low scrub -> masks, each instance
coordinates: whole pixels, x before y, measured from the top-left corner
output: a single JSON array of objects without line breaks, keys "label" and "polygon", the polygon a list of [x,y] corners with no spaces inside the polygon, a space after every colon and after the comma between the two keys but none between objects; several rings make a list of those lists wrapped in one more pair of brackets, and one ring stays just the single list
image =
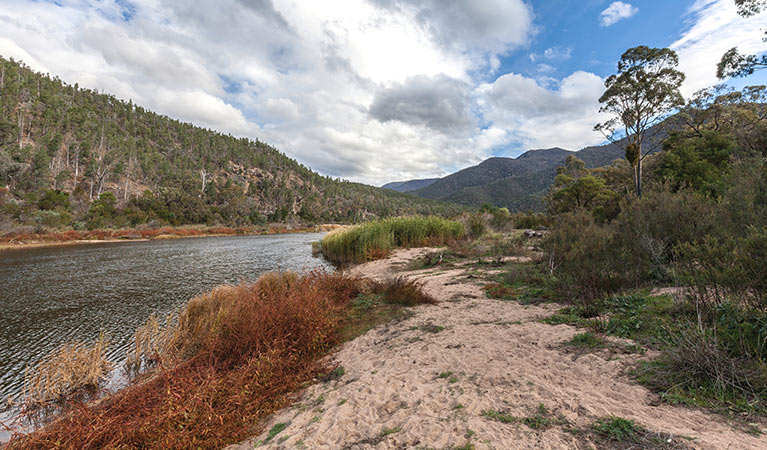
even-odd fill
[{"label": "low scrub", "polygon": [[601,418],[591,425],[592,439],[598,448],[611,449],[634,449],[638,448],[652,450],[692,449],[682,440],[667,433],[659,433],[650,431],[631,420],[619,417],[611,416]]},{"label": "low scrub", "polygon": [[703,331],[693,326],[684,329],[672,338],[671,344],[657,360],[644,364],[638,371],[638,378],[644,384],[661,393],[663,398],[670,402],[710,408],[727,413],[734,411],[745,414],[758,414],[763,415],[767,413],[767,365],[762,361],[745,356],[734,354],[731,342],[722,341],[714,331]]},{"label": "low scrub", "polygon": [[169,352],[167,361],[176,361],[172,365],[161,366],[142,381],[92,405],[76,404],[73,411],[32,434],[13,437],[8,448],[41,449],[48,448],[77,449],[123,448],[220,448],[258,432],[258,420],[289,402],[286,394],[325,371],[317,362],[342,336],[341,324],[350,314],[352,303],[362,289],[360,280],[343,275],[316,272],[303,276],[287,273],[265,275],[255,283],[222,287],[191,300],[182,312],[174,329],[175,339],[171,345],[145,346],[151,349]]},{"label": "low scrub", "polygon": [[348,228],[339,229],[328,234],[321,240],[320,245],[321,252],[328,260],[341,265],[368,261],[384,257],[395,247],[405,247],[445,245],[448,241],[464,237],[464,227],[458,222],[431,216],[427,217],[405,217],[379,220]]}]

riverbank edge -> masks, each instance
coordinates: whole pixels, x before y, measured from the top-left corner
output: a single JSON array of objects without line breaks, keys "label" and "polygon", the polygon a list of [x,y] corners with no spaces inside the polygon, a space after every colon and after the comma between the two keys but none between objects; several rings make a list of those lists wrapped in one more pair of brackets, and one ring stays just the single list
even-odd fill
[{"label": "riverbank edge", "polygon": [[204,237],[249,236],[323,232],[331,231],[346,226],[339,224],[322,224],[313,226],[303,226],[277,225],[264,228],[190,227],[166,227],[151,229],[105,229],[85,231],[68,230],[52,233],[19,234],[7,236],[0,236],[0,252],[24,249],[126,242],[140,242],[156,240]]}]

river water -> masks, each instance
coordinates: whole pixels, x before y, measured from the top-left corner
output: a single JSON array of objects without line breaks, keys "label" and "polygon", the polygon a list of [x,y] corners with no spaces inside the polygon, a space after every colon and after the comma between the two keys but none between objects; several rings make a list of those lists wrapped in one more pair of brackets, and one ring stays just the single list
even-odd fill
[{"label": "river water", "polygon": [[0,251],[0,411],[8,396],[16,396],[21,390],[25,367],[36,364],[41,358],[65,342],[76,340],[88,342],[97,338],[102,331],[106,332],[109,340],[108,358],[118,364],[122,362],[134,331],[154,312],[161,318],[176,310],[190,298],[221,284],[234,284],[244,281],[253,281],[266,271],[279,270],[305,271],[317,268],[333,269],[325,260],[312,257],[311,242],[322,238],[320,233],[278,235],[194,238],[157,241],[109,243]]}]

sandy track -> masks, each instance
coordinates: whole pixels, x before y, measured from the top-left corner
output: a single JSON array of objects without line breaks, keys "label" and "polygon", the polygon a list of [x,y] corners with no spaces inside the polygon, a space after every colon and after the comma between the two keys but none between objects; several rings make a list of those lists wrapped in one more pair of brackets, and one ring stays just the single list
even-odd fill
[{"label": "sandy track", "polygon": [[[577,357],[559,347],[578,332],[568,325],[550,326],[536,321],[558,309],[556,305],[529,306],[488,299],[479,285],[466,280],[464,270],[409,272],[408,276],[422,280],[427,291],[440,301],[439,305],[416,307],[412,318],[376,329],[344,345],[333,359],[346,370],[341,379],[311,386],[303,394],[300,402],[271,416],[265,430],[279,423],[289,423],[286,429],[259,449],[396,449],[405,448],[444,449],[471,442],[478,449],[549,449],[578,448],[584,444],[560,425],[539,432],[520,423],[504,424],[481,416],[482,411],[497,410],[521,417],[529,416],[540,403],[573,426],[586,427],[599,417],[613,415],[630,418],[649,429],[693,438],[688,445],[703,449],[767,449],[767,439],[737,431],[721,417],[696,410],[659,404],[654,395],[624,375],[638,357],[626,354],[617,359],[590,353]],[[392,258],[355,267],[352,272],[372,278],[383,278],[395,275],[395,268],[429,250],[421,249],[396,251]],[[266,433],[231,449],[252,448],[267,438]]]}]

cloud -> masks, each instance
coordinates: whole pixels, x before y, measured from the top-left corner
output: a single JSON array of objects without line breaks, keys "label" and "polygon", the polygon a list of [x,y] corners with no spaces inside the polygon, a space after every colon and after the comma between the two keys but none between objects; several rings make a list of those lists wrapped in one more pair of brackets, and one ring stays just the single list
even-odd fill
[{"label": "cloud", "polygon": [[464,131],[472,125],[472,119],[469,113],[469,86],[461,81],[442,75],[434,77],[418,76],[409,78],[403,83],[396,83],[377,92],[369,109],[371,116],[377,120],[384,122],[395,120],[412,125],[421,125],[441,132],[452,133]]},{"label": "cloud", "polygon": [[556,146],[560,146],[575,150],[587,145],[597,144],[604,139],[593,131],[593,125],[600,120],[598,99],[604,90],[602,78],[594,74],[582,71],[577,71],[559,81],[552,90],[543,86],[537,81],[514,73],[501,76],[492,83],[480,85],[477,90],[482,100],[483,117],[496,127],[510,130],[508,141],[519,142],[526,147],[546,148]]},{"label": "cloud", "polygon": [[533,16],[531,8],[522,0],[488,0],[484,1],[468,0],[455,0],[447,2],[440,0],[370,0],[384,9],[407,12],[424,27],[444,46],[461,51],[476,50],[503,53],[512,48],[526,43],[532,31],[532,22]]},{"label": "cloud", "polygon": [[0,54],[14,56],[73,83],[114,94],[162,114],[235,135],[262,139],[320,173],[378,185],[391,180],[441,176],[501,152],[512,153],[531,147],[565,146],[574,149],[601,141],[591,130],[599,120],[597,99],[603,87],[597,75],[576,71],[563,79],[551,77],[558,72],[549,68],[570,57],[570,47],[551,47],[537,55],[538,78],[533,79],[512,73],[495,75],[505,64],[504,55],[525,48],[536,32],[530,3],[522,0],[455,1],[417,0],[340,0],[329,2],[282,0],[222,0],[218,2],[138,0],[102,0],[98,2],[7,0],[0,1]]},{"label": "cloud", "polygon": [[604,10],[600,14],[600,25],[604,27],[610,26],[621,20],[629,18],[638,12],[638,8],[635,7],[628,3],[625,3],[621,1],[616,1],[612,3]]},{"label": "cloud", "polygon": [[732,0],[699,0],[690,8],[691,26],[669,47],[678,53],[680,61],[679,69],[688,76],[682,88],[683,95],[689,96],[696,91],[710,86],[719,82],[716,76],[716,66],[725,52],[736,45],[741,53],[752,54],[764,52],[767,48],[763,40],[763,31],[767,26],[767,14],[762,14],[747,18],[740,17]]}]

